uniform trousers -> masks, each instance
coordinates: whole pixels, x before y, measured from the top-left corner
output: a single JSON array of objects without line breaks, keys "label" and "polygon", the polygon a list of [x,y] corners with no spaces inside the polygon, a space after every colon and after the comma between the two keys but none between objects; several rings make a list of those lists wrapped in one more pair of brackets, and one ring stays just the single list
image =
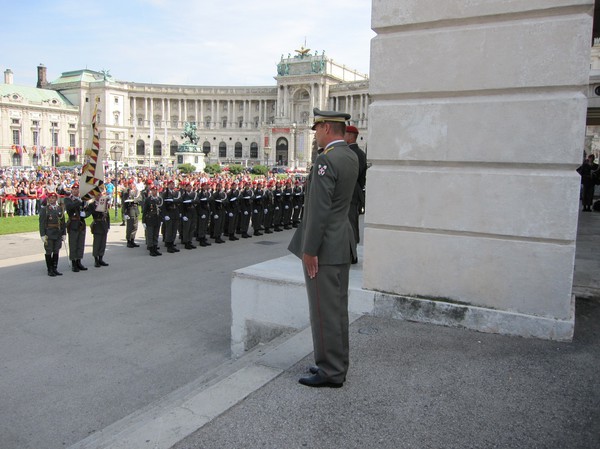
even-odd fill
[{"label": "uniform trousers", "polygon": [[349,365],[349,343],[348,290],[350,263],[340,265],[319,265],[317,274],[314,279],[310,279],[305,268],[304,272],[309,304],[309,309],[315,362],[322,376],[332,382],[339,383],[344,382]]},{"label": "uniform trousers", "polygon": [[158,246],[158,240],[161,226],[160,223],[152,225],[147,224],[145,229],[146,245],[148,249]]},{"label": "uniform trousers", "polygon": [[86,230],[85,225],[77,221],[67,225],[68,232],[69,246],[69,260],[79,260],[83,259],[85,246],[85,240]]}]

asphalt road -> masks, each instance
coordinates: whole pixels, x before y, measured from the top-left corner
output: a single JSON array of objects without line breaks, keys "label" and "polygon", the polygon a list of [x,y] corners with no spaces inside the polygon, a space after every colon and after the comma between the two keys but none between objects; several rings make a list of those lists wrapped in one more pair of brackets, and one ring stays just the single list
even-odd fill
[{"label": "asphalt road", "polygon": [[36,233],[0,237],[0,449],[51,449],[67,447],[169,394],[230,359],[230,279],[233,270],[285,255],[293,230],[207,247],[150,257],[144,247],[129,249],[125,247],[124,228],[117,225],[111,229],[105,260],[110,267],[94,268],[91,253],[91,234],[87,234],[85,264],[90,269],[86,272],[74,273],[70,271],[63,245],[59,266],[63,277],[51,278],[46,275],[41,243]]}]

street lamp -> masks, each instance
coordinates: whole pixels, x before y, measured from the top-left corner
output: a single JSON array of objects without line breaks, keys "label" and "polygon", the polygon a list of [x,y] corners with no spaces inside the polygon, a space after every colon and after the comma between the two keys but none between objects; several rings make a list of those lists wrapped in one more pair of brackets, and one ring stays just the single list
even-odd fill
[{"label": "street lamp", "polygon": [[114,160],[115,173],[114,177],[115,181],[114,192],[115,219],[117,221],[117,215],[118,211],[117,204],[118,190],[119,182],[117,174],[118,174],[118,169],[117,162],[119,158],[120,160],[123,151],[119,147],[115,146],[110,149],[111,158]]}]

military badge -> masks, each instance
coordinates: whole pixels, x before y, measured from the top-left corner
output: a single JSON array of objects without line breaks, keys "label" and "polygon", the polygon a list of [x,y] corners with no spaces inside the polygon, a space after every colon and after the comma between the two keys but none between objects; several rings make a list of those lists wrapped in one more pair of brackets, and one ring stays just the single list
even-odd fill
[{"label": "military badge", "polygon": [[323,176],[326,172],[327,168],[327,165],[323,165],[319,164],[318,169],[318,174],[319,176]]}]

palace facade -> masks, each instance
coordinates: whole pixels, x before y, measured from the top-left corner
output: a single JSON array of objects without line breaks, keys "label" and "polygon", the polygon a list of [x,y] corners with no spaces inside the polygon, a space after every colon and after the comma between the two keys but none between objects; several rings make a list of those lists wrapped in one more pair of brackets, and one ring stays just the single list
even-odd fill
[{"label": "palace facade", "polygon": [[[57,162],[68,160],[83,162],[84,150],[91,147],[91,120],[96,104],[101,147],[109,164],[114,161],[132,166],[146,166],[154,168],[172,168],[182,163],[191,163],[201,170],[205,163],[282,166],[302,169],[309,165],[314,153],[314,132],[310,129],[312,108],[343,110],[352,115],[351,123],[360,129],[359,142],[362,148],[366,147],[368,120],[368,76],[337,63],[323,53],[311,53],[303,48],[294,56],[282,57],[277,65],[276,86],[198,86],[151,84],[119,81],[109,74],[85,69],[65,72],[55,81],[46,82],[46,67],[39,65],[37,87],[15,86],[11,69],[5,70],[5,83],[0,85],[0,166],[52,165]],[[196,124],[198,142],[196,146],[181,145],[187,141],[182,135],[186,123]]]}]

